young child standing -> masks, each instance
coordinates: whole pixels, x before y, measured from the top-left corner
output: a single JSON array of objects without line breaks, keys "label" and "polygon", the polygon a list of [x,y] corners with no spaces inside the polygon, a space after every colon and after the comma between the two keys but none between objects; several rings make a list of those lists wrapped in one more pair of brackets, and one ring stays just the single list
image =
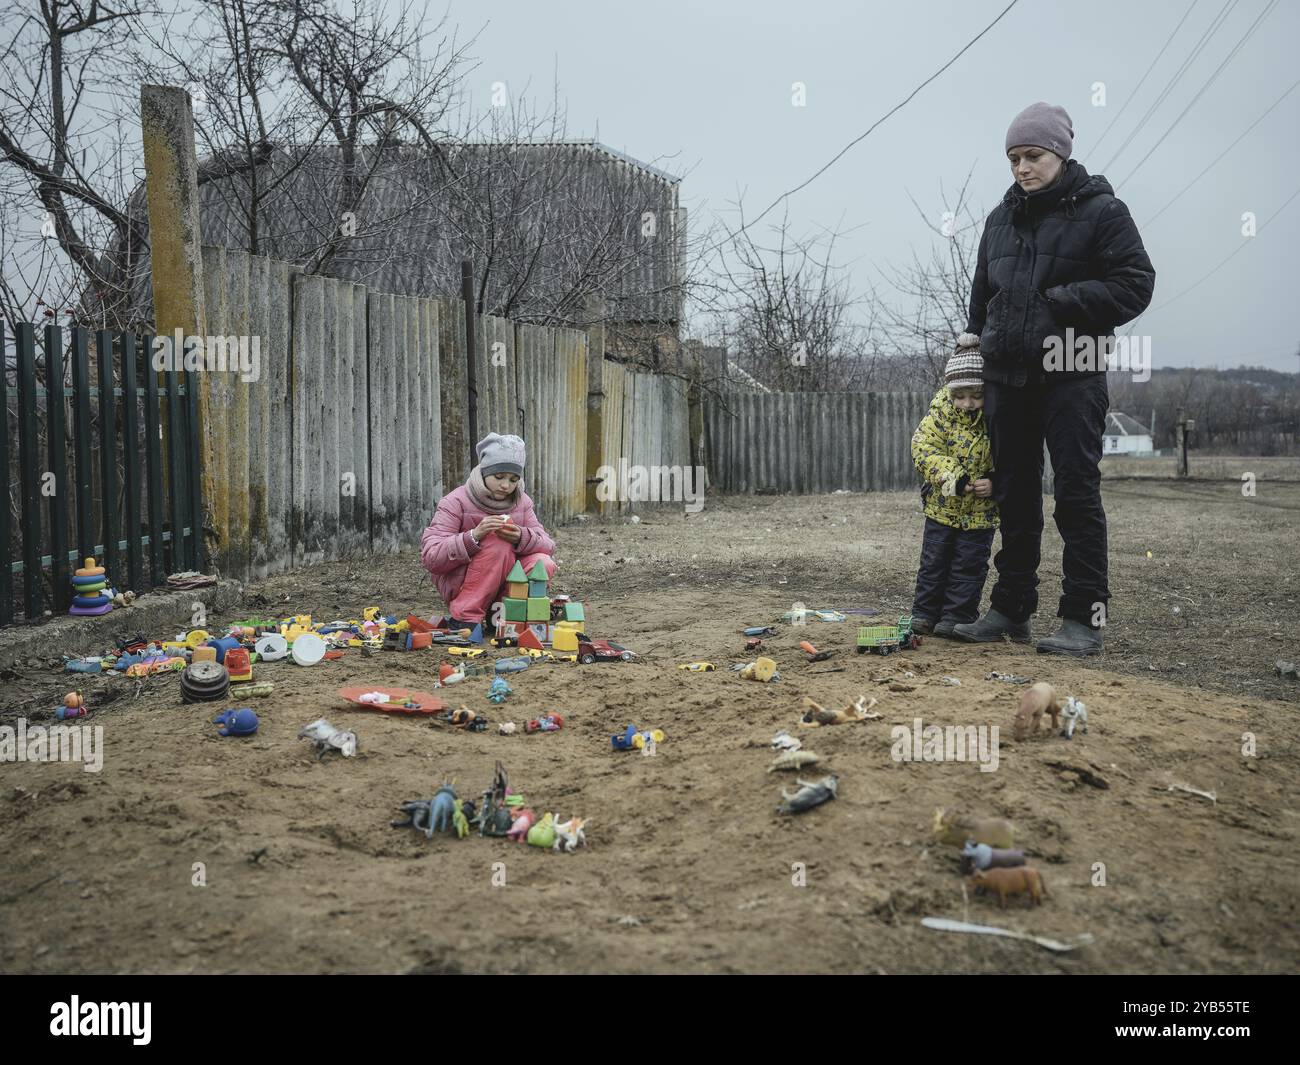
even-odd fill
[{"label": "young child standing", "polygon": [[451,616],[452,628],[471,627],[483,621],[490,605],[501,597],[507,575],[518,559],[527,572],[540,559],[551,577],[555,576],[554,543],[536,517],[531,498],[523,491],[522,478],[526,455],[524,442],[519,436],[490,433],[475,446],[478,463],[470,472],[465,483],[443,497],[422,537],[421,556],[424,567],[431,574]]},{"label": "young child standing", "polygon": [[912,439],[912,457],[922,477],[925,520],[922,550],[913,606],[913,631],[951,638],[954,625],[977,619],[994,534],[998,525],[997,506],[992,497],[990,444],[983,415],[983,362],[977,335],[962,333],[956,351],[946,364],[944,386],[939,389]]}]

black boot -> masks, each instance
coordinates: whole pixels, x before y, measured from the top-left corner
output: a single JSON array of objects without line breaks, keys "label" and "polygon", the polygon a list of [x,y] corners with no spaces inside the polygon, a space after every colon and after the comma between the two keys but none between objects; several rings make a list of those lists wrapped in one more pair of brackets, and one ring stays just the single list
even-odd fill
[{"label": "black boot", "polygon": [[1014,643],[1031,643],[1031,635],[1029,621],[1015,622],[991,607],[986,614],[973,623],[956,625],[953,630],[954,635],[969,642],[999,642],[1005,634]]},{"label": "black boot", "polygon": [[955,626],[959,623],[952,619],[944,619],[937,623],[934,628],[933,635],[937,637],[948,639],[953,639]]},{"label": "black boot", "polygon": [[1103,640],[1101,631],[1081,622],[1063,618],[1060,630],[1055,634],[1040,640],[1036,646],[1040,653],[1062,654],[1077,657],[1085,657],[1100,654],[1103,648]]}]

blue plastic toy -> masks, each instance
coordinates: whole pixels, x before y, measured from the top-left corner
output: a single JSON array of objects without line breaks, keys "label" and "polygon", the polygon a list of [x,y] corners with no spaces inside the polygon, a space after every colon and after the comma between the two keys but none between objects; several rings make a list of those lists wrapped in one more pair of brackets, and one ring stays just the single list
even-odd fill
[{"label": "blue plastic toy", "polygon": [[214,723],[221,726],[218,731],[221,736],[243,736],[250,735],[256,732],[259,724],[259,720],[255,712],[249,708],[233,708],[221,712],[213,719]]},{"label": "blue plastic toy", "polygon": [[508,695],[512,694],[512,690],[506,681],[503,677],[496,677],[493,681],[488,694],[488,698],[495,704],[499,704],[505,701]]},{"label": "blue plastic toy", "polygon": [[518,656],[497,661],[495,665],[495,672],[502,673],[517,672],[528,668],[532,660],[525,656]]}]

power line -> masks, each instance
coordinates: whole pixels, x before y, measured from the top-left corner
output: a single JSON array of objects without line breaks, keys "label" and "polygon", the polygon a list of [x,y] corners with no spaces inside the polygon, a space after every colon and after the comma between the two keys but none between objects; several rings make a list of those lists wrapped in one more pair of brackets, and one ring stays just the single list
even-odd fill
[{"label": "power line", "polygon": [[1144,227],[1151,224],[1158,218],[1251,132],[1273,110],[1300,85],[1300,80],[1297,80],[1264,112],[1195,177],[1150,218],[1143,223]]},{"label": "power line", "polygon": [[[1243,241],[1227,256],[1208,272],[1191,285],[1155,308],[1150,309],[1156,311],[1161,310],[1194,290],[1216,273],[1247,246],[1247,242]],[[1255,232],[1257,234],[1282,213],[1300,194],[1300,187],[1297,188],[1270,217],[1257,226]],[[1134,319],[1126,336],[1132,335],[1132,327],[1144,315],[1140,314]]]},{"label": "power line", "polygon": [[1147,110],[1137,125],[1102,169],[1107,171],[1133,140],[1172,91],[1240,0],[1227,0],[1223,7],[1154,102]]},{"label": "power line", "polygon": [[1132,101],[1136,98],[1145,82],[1157,65],[1176,35],[1200,0],[1192,0],[1191,4],[1168,37],[1164,45],[1149,66],[1138,84],[1120,109],[1097,140],[1091,147],[1091,151],[1096,151]]},{"label": "power line", "polygon": [[1157,140],[1129,174],[1122,180],[1126,182],[1131,179],[1176,127],[1217,78],[1254,33],[1263,20],[1275,9],[1279,0],[1271,0],[1268,4],[1225,58],[1210,76],[1162,136]]},{"label": "power line", "polygon": [[867,130],[851,141],[832,158],[802,183],[783,193],[757,216],[729,235],[728,241],[722,241],[704,250],[701,254],[709,254],[736,237],[758,222],[782,202],[809,185],[890,117],[909,103],[919,92],[943,73],[998,23],[1020,0],[1012,1],[982,30],[928,78],[920,84],[904,99],[870,126]]}]

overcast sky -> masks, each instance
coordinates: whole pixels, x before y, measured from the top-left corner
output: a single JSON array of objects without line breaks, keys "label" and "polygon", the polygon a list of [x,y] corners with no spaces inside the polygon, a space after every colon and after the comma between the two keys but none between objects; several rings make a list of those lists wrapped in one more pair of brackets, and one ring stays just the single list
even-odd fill
[{"label": "overcast sky", "polygon": [[[1151,336],[1153,365],[1236,366],[1244,363],[1297,372],[1300,320],[1296,315],[1300,197],[1267,222],[1300,187],[1296,134],[1300,88],[1290,94],[1241,143],[1152,223],[1147,221],[1296,82],[1295,45],[1300,39],[1300,4],[1278,3],[1154,153],[1137,167],[1223,62],[1271,0],[1199,0],[1157,64],[1153,62],[1192,2],[1021,0],[993,29],[913,100],[788,203],[791,222],[798,231],[839,224],[860,227],[842,247],[857,290],[880,282],[880,271],[930,242],[907,194],[941,217],[940,186],[953,187],[974,164],[973,197],[984,211],[993,207],[1012,180],[1003,153],[1005,131],[1017,111],[1039,99],[1064,106],[1075,122],[1074,158],[1108,178],[1137,221],[1157,273],[1154,302],[1135,330]],[[557,70],[572,137],[594,136],[642,160],[663,159],[671,170],[688,170],[682,200],[696,218],[724,210],[744,190],[749,214],[804,180],[926,79],[1005,8],[1007,0],[921,0],[907,4],[840,0],[658,0],[650,5],[571,0],[564,2],[450,0],[450,19],[478,37],[471,83],[477,103],[486,104],[492,81],[546,95]],[[1222,12],[1223,22],[1122,154],[1112,158]],[[807,84],[807,106],[791,106],[791,84]],[[1258,236],[1242,237],[1243,213],[1256,213]],[[1191,292],[1185,291],[1240,248],[1229,262]],[[1091,103],[1097,81],[1105,85],[1105,107]]]}]

